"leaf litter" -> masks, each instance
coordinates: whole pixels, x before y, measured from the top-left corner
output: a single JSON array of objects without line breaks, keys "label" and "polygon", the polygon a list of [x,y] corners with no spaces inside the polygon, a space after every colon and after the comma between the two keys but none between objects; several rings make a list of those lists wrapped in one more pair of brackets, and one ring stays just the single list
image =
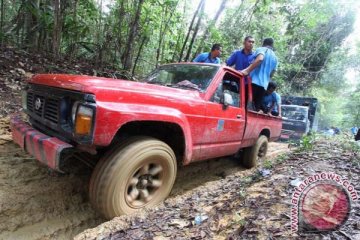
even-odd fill
[{"label": "leaf litter", "polygon": [[[161,205],[156,208],[143,211],[140,215],[126,216],[121,216],[101,225],[102,227],[87,230],[75,237],[75,239],[205,239],[313,239],[317,238],[328,239],[357,239],[360,234],[360,207],[358,202],[354,202],[348,221],[338,230],[330,232],[293,233],[290,227],[291,197],[295,186],[300,180],[312,175],[316,172],[333,171],[339,175],[348,177],[354,186],[360,186],[359,167],[360,158],[358,152],[343,149],[342,144],[331,140],[317,140],[312,150],[291,153],[285,156],[278,157],[281,161],[274,159],[270,173],[262,168],[238,172],[227,176],[223,179],[208,183],[195,189],[190,194],[168,199]],[[206,220],[196,224],[194,219],[201,214],[207,216]],[[117,226],[117,221],[123,222],[127,220],[130,226],[126,227]],[[323,152],[329,153],[329,157],[324,157]]]}]

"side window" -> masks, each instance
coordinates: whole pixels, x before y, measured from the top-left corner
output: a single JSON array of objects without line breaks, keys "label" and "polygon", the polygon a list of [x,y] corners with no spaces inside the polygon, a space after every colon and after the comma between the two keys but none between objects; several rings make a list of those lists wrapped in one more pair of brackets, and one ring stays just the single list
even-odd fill
[{"label": "side window", "polygon": [[232,98],[232,102],[231,106],[236,107],[240,107],[240,79],[237,77],[229,73],[226,73],[223,78],[221,82],[217,88],[214,94],[210,100],[210,101],[218,103],[221,103],[221,100],[223,96],[224,92],[226,92],[230,94]]}]

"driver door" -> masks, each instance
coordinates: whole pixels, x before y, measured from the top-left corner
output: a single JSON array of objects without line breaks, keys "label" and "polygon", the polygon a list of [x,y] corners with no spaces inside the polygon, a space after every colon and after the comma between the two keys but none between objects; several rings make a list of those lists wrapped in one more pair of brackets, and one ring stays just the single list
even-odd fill
[{"label": "driver door", "polygon": [[[228,72],[224,72],[223,76],[216,89],[209,101],[206,102],[206,121],[204,133],[204,137],[201,148],[201,159],[206,159],[233,154],[237,152],[242,141],[245,127],[245,106],[244,99],[242,92],[243,87],[240,77]],[[232,100],[230,105],[226,106],[224,104],[224,93],[230,94]]]}]

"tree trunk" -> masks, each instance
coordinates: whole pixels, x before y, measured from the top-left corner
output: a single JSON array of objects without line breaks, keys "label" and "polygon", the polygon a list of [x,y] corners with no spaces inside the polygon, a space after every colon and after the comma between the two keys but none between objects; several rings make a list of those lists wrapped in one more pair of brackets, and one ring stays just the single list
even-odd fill
[{"label": "tree trunk", "polygon": [[119,56],[122,56],[123,52],[122,51],[123,40],[122,31],[122,18],[124,17],[125,11],[124,4],[124,0],[121,0],[120,7],[119,7],[118,24],[118,37],[117,42],[118,44],[117,49],[119,53]]},{"label": "tree trunk", "polygon": [[[1,0],[1,8],[0,15],[1,13],[0,24],[0,29],[1,33],[4,33],[5,32],[3,27],[4,25],[4,15],[5,11],[4,0]],[[3,46],[3,37],[5,36],[0,36],[1,37],[0,40],[0,46]]]},{"label": "tree trunk", "polygon": [[136,57],[132,71],[132,74],[130,75],[134,76],[137,64],[141,54],[143,47],[146,43],[148,41],[148,37],[146,36],[144,36],[139,48],[138,53]]},{"label": "tree trunk", "polygon": [[[156,53],[156,67],[158,67],[159,60],[160,56],[161,47],[164,36],[165,29],[163,32],[163,24],[165,24],[165,20],[163,21],[161,21],[161,23],[159,33],[159,38],[158,45]],[[165,19],[166,15],[167,15],[168,7],[166,6],[165,12],[163,17],[161,18],[164,19]]]},{"label": "tree trunk", "polygon": [[[34,26],[38,25],[39,20],[37,15],[36,14],[28,13],[30,14],[31,22],[30,28],[28,32],[27,33],[28,35],[29,45],[33,47],[29,48],[38,51],[39,46],[38,41],[39,43],[39,38],[40,34],[38,28],[37,30],[33,30]],[[33,6],[37,9],[35,10],[39,11],[40,5],[40,0],[33,1],[34,5]]]},{"label": "tree trunk", "polygon": [[182,59],[185,49],[188,40],[194,23],[199,11],[205,3],[205,0],[201,0],[194,14],[189,27],[186,37],[181,50],[180,52],[179,61],[180,63],[182,60]]},{"label": "tree trunk", "polygon": [[198,20],[191,40],[190,43],[185,59],[186,62],[189,61],[190,56],[193,44],[197,35],[201,22],[202,17],[204,12],[205,4],[206,3],[204,3],[201,8],[200,13],[200,17],[199,15]]},{"label": "tree trunk", "polygon": [[25,10],[23,20],[24,21],[23,28],[22,45],[26,47],[27,49],[31,49],[31,45],[30,47],[31,41],[31,31],[33,26],[32,9],[32,4],[28,1],[26,2],[25,3]]},{"label": "tree trunk", "polygon": [[[78,34],[74,34],[76,35],[72,38],[71,38],[69,51],[70,59],[72,59],[77,55],[77,51],[78,47],[77,44],[79,39],[78,38]],[[75,29],[77,29],[77,12],[78,0],[74,0],[73,7],[73,16],[72,16],[74,23]]]},{"label": "tree trunk", "polygon": [[123,56],[124,70],[128,71],[131,70],[132,66],[132,58],[134,46],[134,42],[138,34],[139,21],[140,19],[142,6],[144,2],[144,0],[139,0],[133,22],[132,22],[130,30],[125,49]]},{"label": "tree trunk", "polygon": [[[159,41],[157,50],[156,63],[156,67],[158,67],[160,56],[161,54],[161,59],[163,59],[163,52],[162,47],[169,25],[170,20],[171,20],[179,1],[177,1],[173,8],[170,8],[170,12],[169,16],[165,22],[165,18],[167,14],[169,11],[168,7],[166,7],[164,16],[164,20],[161,24],[159,34]],[[163,25],[164,22],[164,27]]]},{"label": "tree trunk", "polygon": [[177,50],[180,46],[180,43],[182,39],[181,35],[179,35],[179,37],[177,39],[175,47],[173,51],[172,58],[171,62],[174,62],[177,55]]},{"label": "tree trunk", "polygon": [[60,50],[61,35],[62,29],[61,21],[60,0],[54,0],[54,25],[53,32],[52,47],[52,51],[56,59],[59,56]]},{"label": "tree trunk", "polygon": [[195,55],[196,55],[202,52],[203,50],[204,44],[207,39],[208,39],[209,35],[209,33],[212,27],[215,26],[221,14],[225,8],[226,4],[228,0],[223,0],[214,18],[208,26],[203,36],[200,41],[200,43]]}]

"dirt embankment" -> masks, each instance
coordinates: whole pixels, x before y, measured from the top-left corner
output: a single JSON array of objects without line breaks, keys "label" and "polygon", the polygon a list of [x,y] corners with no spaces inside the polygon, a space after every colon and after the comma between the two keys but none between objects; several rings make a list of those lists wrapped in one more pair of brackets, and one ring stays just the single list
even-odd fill
[{"label": "dirt embankment", "polygon": [[33,74],[53,73],[87,75],[114,78],[122,78],[126,77],[114,68],[108,66],[100,67],[88,61],[84,61],[72,59],[56,59],[52,56],[41,55],[35,52],[31,53],[18,49],[10,47],[5,47],[0,49],[0,118],[6,117],[11,113],[21,110],[21,89],[25,86],[26,80],[30,78]]},{"label": "dirt embankment", "polygon": [[[88,198],[88,182],[92,171],[79,163],[73,163],[73,172],[65,175],[57,175],[49,172],[47,168],[39,163],[32,157],[26,154],[13,143],[9,142],[0,146],[0,239],[69,239],[87,229],[95,227],[106,221],[95,212],[90,205]],[[207,182],[217,181],[239,171],[248,172],[241,168],[237,162],[229,158],[225,158],[191,165],[179,170],[177,180],[170,199],[176,199],[181,196],[191,193],[193,188],[199,188]],[[288,150],[287,145],[274,143],[270,149],[270,155],[275,155]]]}]

